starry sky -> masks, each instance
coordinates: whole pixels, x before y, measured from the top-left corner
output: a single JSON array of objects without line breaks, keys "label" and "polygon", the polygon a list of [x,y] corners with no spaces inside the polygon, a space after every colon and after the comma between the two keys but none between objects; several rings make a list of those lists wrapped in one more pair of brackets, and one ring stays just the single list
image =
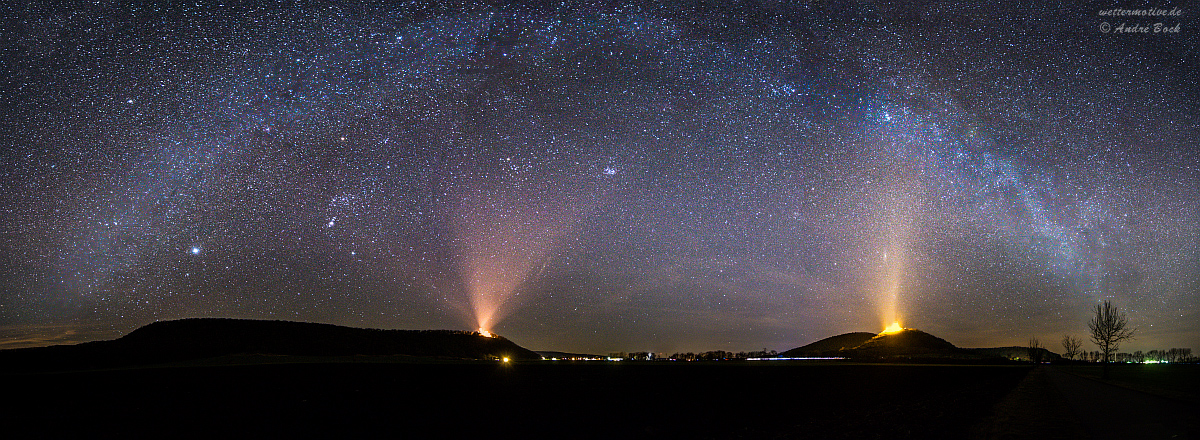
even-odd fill
[{"label": "starry sky", "polygon": [[[507,3],[503,2],[176,2],[127,7],[98,2],[27,1],[0,5],[0,219],[0,348],[111,339],[155,320],[202,316],[300,320],[363,327],[489,329],[529,348],[584,352],[788,349],[846,331],[878,331],[894,319],[967,347],[1025,344],[1033,336],[1057,352],[1062,334],[1084,337],[1090,306],[1111,299],[1141,332],[1128,350],[1200,346],[1200,97],[1198,8],[1193,4],[1010,4],[1006,2],[829,3],[820,1]],[[1179,33],[1105,33],[1102,24],[1180,24]],[[1114,7],[1182,9],[1179,15],[1152,17],[1101,15]]]}]

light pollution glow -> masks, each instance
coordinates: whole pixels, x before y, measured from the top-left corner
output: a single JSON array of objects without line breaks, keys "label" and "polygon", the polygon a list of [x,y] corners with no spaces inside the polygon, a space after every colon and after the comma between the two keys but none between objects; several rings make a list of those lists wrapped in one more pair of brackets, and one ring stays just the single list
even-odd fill
[{"label": "light pollution glow", "polygon": [[884,279],[880,302],[880,314],[881,321],[885,326],[894,325],[899,320],[898,305],[904,266],[903,249],[895,233],[889,239],[888,250],[883,253]]},{"label": "light pollution glow", "polygon": [[505,316],[521,297],[521,288],[529,280],[536,277],[549,262],[549,256],[554,247],[554,240],[559,235],[554,228],[537,228],[535,222],[523,222],[500,216],[493,231],[474,231],[468,240],[461,275],[464,282],[471,315],[474,320],[473,326],[479,328],[481,333],[486,335]]},{"label": "light pollution glow", "polygon": [[462,256],[458,266],[460,279],[467,298],[468,324],[486,335],[528,295],[522,289],[530,282],[536,280],[549,265],[580,218],[597,204],[598,195],[603,193],[593,183],[577,182],[576,191],[565,192],[553,189],[546,183],[534,184],[518,180],[499,185],[491,184],[466,188],[456,214],[462,221],[455,227],[462,249]]},{"label": "light pollution glow", "polygon": [[906,197],[903,191],[893,190],[891,196],[883,200],[884,211],[888,213],[886,220],[885,241],[882,253],[882,281],[878,300],[881,324],[884,328],[891,329],[893,325],[899,327],[900,313],[900,296],[905,277],[906,263],[908,256],[906,250],[907,244],[910,240],[911,219],[906,214],[913,201]]}]

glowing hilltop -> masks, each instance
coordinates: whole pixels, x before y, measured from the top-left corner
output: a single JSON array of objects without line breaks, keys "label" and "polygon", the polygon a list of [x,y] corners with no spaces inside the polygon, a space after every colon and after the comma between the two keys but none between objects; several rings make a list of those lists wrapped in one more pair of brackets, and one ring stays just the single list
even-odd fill
[{"label": "glowing hilltop", "polygon": [[882,335],[902,332],[905,328],[901,326],[899,322],[894,322],[888,326],[879,334]]}]

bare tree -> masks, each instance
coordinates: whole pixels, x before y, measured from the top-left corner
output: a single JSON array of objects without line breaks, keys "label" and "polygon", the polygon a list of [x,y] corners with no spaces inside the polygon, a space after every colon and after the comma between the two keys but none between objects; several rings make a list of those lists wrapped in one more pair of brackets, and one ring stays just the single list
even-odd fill
[{"label": "bare tree", "polygon": [[1031,338],[1028,343],[1027,349],[1029,358],[1034,364],[1039,364],[1042,362],[1043,354],[1043,348],[1040,344],[1040,341],[1036,338]]},{"label": "bare tree", "polygon": [[1108,364],[1112,358],[1112,354],[1119,348],[1120,342],[1133,339],[1135,335],[1135,329],[1127,327],[1127,316],[1119,311],[1106,299],[1102,304],[1097,304],[1094,310],[1095,314],[1088,324],[1091,335],[1091,341],[1099,347],[1102,355],[1103,369],[1102,378],[1108,378]]},{"label": "bare tree", "polygon": [[1082,341],[1074,336],[1064,335],[1062,341],[1065,352],[1065,356],[1069,359],[1073,359],[1077,356],[1081,355]]}]

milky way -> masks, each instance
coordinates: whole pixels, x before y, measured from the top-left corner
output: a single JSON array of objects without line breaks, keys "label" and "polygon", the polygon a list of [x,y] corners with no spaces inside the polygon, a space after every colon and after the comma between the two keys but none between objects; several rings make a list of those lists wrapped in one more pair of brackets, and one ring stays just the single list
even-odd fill
[{"label": "milky way", "polygon": [[[111,338],[155,320],[199,316],[302,320],[379,328],[488,328],[531,348],[602,352],[622,350],[787,349],[845,331],[879,331],[894,318],[963,346],[1007,345],[1084,334],[1089,306],[1107,298],[1127,312],[1141,334],[1128,348],[1200,347],[1200,95],[1197,9],[1156,18],[1100,16],[1101,4],[1023,9],[979,2],[902,7],[805,2],[505,5],[485,3],[324,4],[166,4],[129,9],[103,4],[21,2],[1,8],[0,123],[0,339],[9,347]],[[1181,23],[1179,33],[1126,34],[1100,30],[1109,21]]]}]

